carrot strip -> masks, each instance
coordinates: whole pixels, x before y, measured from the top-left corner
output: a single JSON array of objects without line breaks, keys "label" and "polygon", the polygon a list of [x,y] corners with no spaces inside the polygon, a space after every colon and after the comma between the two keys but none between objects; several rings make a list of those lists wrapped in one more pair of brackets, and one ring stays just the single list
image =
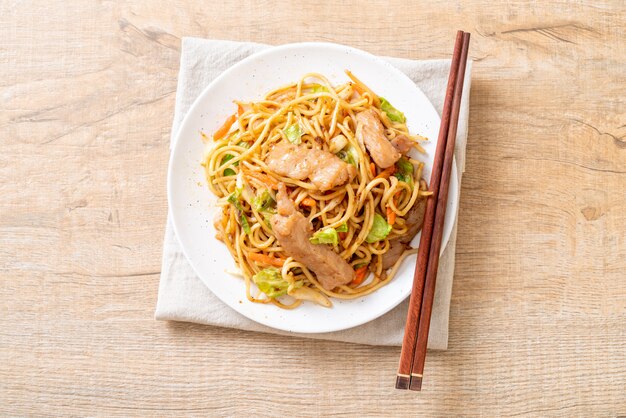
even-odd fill
[{"label": "carrot strip", "polygon": [[239,104],[237,104],[237,106],[238,110],[237,115],[240,116],[244,113],[244,108]]},{"label": "carrot strip", "polygon": [[362,96],[365,91],[361,86],[355,83],[353,85],[354,90]]},{"label": "carrot strip", "polygon": [[338,235],[341,240],[344,240],[347,236],[347,232],[339,232]]},{"label": "carrot strip", "polygon": [[232,125],[237,119],[236,115],[231,115],[219,129],[214,133],[213,138],[214,140],[218,140],[225,136],[229,131]]},{"label": "carrot strip", "polygon": [[370,171],[372,175],[372,176],[376,176],[376,167],[375,163],[371,162],[370,165]]},{"label": "carrot strip", "polygon": [[349,71],[350,70],[345,70],[345,72],[350,79],[354,82],[353,86],[357,92],[362,95],[365,92],[369,93],[372,97],[373,104],[378,107],[380,103],[379,97],[360,80]]},{"label": "carrot strip", "polygon": [[387,221],[389,225],[394,225],[396,218],[396,214],[388,205],[386,209]]},{"label": "carrot strip", "polygon": [[278,181],[272,177],[263,173],[261,173],[254,171],[248,170],[244,168],[243,171],[246,176],[254,177],[255,178],[274,190],[278,190]]},{"label": "carrot strip", "polygon": [[278,267],[282,267],[286,260],[282,258],[269,256],[261,253],[249,253],[248,258],[253,261],[263,264]]},{"label": "carrot strip", "polygon": [[305,197],[307,198],[304,198],[300,204],[300,205],[310,207],[314,207],[316,206],[316,202],[313,198],[309,197]]},{"label": "carrot strip", "polygon": [[383,170],[377,177],[376,175],[375,179],[383,178],[387,179],[388,178],[393,174],[394,174],[396,170],[395,165],[393,165]]},{"label": "carrot strip", "polygon": [[356,274],[354,279],[351,281],[350,285],[354,285],[357,286],[361,284],[364,280],[367,275],[368,271],[368,266],[366,265],[355,270]]}]

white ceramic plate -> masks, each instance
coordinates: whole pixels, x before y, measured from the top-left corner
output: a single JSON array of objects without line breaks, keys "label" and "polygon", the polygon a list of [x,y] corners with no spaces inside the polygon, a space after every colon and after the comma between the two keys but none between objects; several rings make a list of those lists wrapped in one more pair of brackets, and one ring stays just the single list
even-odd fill
[{"label": "white ceramic plate", "polygon": [[[299,43],[271,48],[253,55],[231,67],[212,82],[195,101],[185,118],[178,133],[169,164],[168,181],[168,199],[174,228],[186,256],[198,275],[213,293],[234,310],[251,319],[267,326],[291,332],[312,333],[336,331],[356,326],[377,318],[396,306],[410,294],[416,256],[406,259],[395,278],[386,286],[363,298],[346,301],[333,299],[333,307],[329,309],[307,302],[293,310],[284,310],[274,306],[249,302],[246,298],[243,280],[224,272],[234,268],[234,261],[225,246],[216,239],[212,221],[216,209],[213,204],[216,198],[207,188],[201,163],[204,146],[199,131],[213,133],[235,109],[233,100],[258,100],[269,90],[297,80],[306,73],[313,72],[324,74],[333,84],[349,81],[343,70],[349,69],[375,92],[383,96],[406,115],[409,130],[431,139],[424,146],[428,153],[420,157],[425,163],[424,177],[429,180],[437,140],[440,118],[428,99],[407,76],[383,60],[361,50],[329,43]],[[448,242],[457,212],[458,196],[458,179],[454,163],[448,202],[442,250]],[[420,237],[419,233],[411,243],[417,247]]]}]

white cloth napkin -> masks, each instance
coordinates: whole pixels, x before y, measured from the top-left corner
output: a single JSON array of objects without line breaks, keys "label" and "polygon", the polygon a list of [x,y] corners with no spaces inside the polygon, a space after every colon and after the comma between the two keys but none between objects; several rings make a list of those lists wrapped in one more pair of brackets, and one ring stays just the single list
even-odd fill
[{"label": "white cloth napkin", "polygon": [[[331,333],[313,334],[297,334],[276,330],[257,323],[234,311],[213,295],[196,275],[183,254],[168,217],[164,241],[162,268],[155,317],[160,320],[186,321],[245,330],[375,345],[401,346],[409,298],[388,313],[369,323],[350,329]],[[183,118],[192,103],[205,87],[222,72],[245,57],[270,46],[260,44],[192,38],[183,38],[180,67],[171,137],[173,141]],[[429,336],[428,347],[432,349],[447,349],[449,310],[455,260],[456,224],[440,262]],[[409,76],[431,101],[440,114],[442,110],[450,64],[450,60],[437,60],[419,61],[383,57],[389,62]],[[456,143],[456,158],[459,175],[463,174],[468,123],[471,62],[468,62]]]}]

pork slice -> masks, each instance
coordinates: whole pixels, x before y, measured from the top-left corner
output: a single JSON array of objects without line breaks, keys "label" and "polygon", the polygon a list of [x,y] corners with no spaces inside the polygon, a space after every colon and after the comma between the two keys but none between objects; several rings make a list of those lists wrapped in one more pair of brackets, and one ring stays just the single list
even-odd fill
[{"label": "pork slice", "polygon": [[359,143],[363,144],[376,164],[382,168],[388,168],[401,158],[401,154],[387,138],[384,133],[384,128],[377,113],[372,109],[358,113],[356,116],[356,138]]},{"label": "pork slice", "polygon": [[405,154],[410,150],[413,143],[407,136],[401,134],[395,137],[390,141],[396,150],[402,154]]},{"label": "pork slice", "polygon": [[405,223],[407,230],[403,235],[390,239],[390,248],[382,257],[383,269],[391,268],[405,251],[416,234],[422,228],[426,206],[426,199],[419,199],[414,205],[406,214]]},{"label": "pork slice", "polygon": [[325,290],[331,290],[340,285],[346,284],[353,280],[355,273],[351,266],[329,247],[325,245],[312,244],[309,239],[312,235],[312,227],[302,213],[297,210],[294,203],[288,196],[284,184],[280,182],[277,197],[277,214],[271,217],[272,230],[278,241],[288,255],[304,265],[316,274],[317,279]]},{"label": "pork slice", "polygon": [[318,149],[310,149],[303,145],[298,145],[285,142],[281,142],[275,146],[268,154],[266,161],[270,169],[280,175],[300,180],[309,179],[314,186],[322,192],[347,183],[353,179],[356,175],[356,170],[354,166],[346,163],[330,152]]}]

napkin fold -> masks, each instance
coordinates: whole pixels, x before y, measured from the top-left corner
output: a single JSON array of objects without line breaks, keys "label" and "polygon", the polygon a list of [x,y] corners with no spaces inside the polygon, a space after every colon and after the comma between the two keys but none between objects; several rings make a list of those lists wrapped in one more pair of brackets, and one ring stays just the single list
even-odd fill
[{"label": "napkin fold", "polygon": [[[234,311],[215,296],[197,276],[183,254],[168,215],[164,241],[162,267],[155,318],[159,320],[183,321],[253,331],[373,345],[401,346],[408,305],[408,298],[385,315],[360,326],[341,331],[316,334],[297,334],[274,329],[255,322]],[[206,86],[222,72],[242,59],[271,46],[256,43],[184,38],[182,42],[180,66],[171,139],[175,140],[180,123],[193,102]],[[447,349],[449,310],[454,271],[456,236],[456,221],[450,239],[440,261],[429,335],[428,349]],[[383,58],[411,78],[430,100],[440,115],[442,110],[450,65],[450,60],[433,60],[419,61],[387,57]],[[469,95],[471,79],[471,62],[468,62],[460,112],[455,153],[460,182],[464,169],[469,109]]]}]

